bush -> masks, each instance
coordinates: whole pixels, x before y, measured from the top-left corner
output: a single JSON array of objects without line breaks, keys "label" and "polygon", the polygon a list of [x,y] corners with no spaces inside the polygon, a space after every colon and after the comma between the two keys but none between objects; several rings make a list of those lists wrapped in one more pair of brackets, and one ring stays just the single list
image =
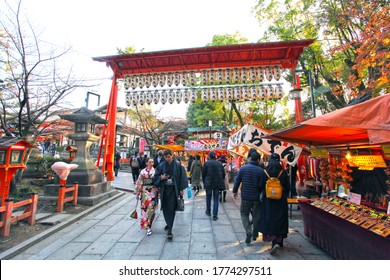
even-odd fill
[{"label": "bush", "polygon": [[[55,172],[51,169],[51,167],[55,162],[59,162],[60,161],[68,163],[70,162],[68,158],[58,158],[48,157],[44,157],[42,158],[36,158],[30,163],[35,163],[36,177],[39,178],[53,177],[55,176]],[[30,160],[27,164],[27,166],[30,162]]]}]

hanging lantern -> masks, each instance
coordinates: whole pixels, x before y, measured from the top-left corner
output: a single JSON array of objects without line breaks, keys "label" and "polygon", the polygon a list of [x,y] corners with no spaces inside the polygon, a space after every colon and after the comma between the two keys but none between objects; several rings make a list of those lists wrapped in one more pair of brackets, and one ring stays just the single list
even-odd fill
[{"label": "hanging lantern", "polygon": [[276,81],[279,81],[281,77],[281,70],[280,66],[274,66],[273,69],[273,76]]},{"label": "hanging lantern", "polygon": [[159,77],[157,73],[154,73],[152,76],[152,85],[153,87],[157,87],[159,83]]},{"label": "hanging lantern", "polygon": [[227,87],[226,90],[226,99],[230,101],[233,100],[233,91],[231,87]]},{"label": "hanging lantern", "polygon": [[166,82],[166,77],[165,73],[160,73],[159,76],[159,85],[162,87],[164,87]]},{"label": "hanging lantern", "polygon": [[280,99],[282,98],[284,94],[283,93],[283,89],[281,85],[278,85],[275,90],[276,94],[276,98]]},{"label": "hanging lantern", "polygon": [[221,84],[223,83],[223,76],[224,78],[223,74],[223,70],[222,69],[218,69],[217,76],[217,81],[220,85]]},{"label": "hanging lantern", "polygon": [[250,79],[252,83],[255,83],[257,78],[256,71],[255,67],[250,67],[249,76],[250,74]]},{"label": "hanging lantern", "polygon": [[153,93],[153,102],[154,104],[158,104],[158,103],[160,99],[160,92],[157,90],[156,89]]},{"label": "hanging lantern", "polygon": [[245,100],[250,100],[250,96],[249,91],[247,86],[243,86],[245,87],[242,87],[242,98]]},{"label": "hanging lantern", "polygon": [[130,87],[131,83],[131,79],[129,75],[125,75],[123,81],[124,79],[124,86],[125,90],[128,90]]},{"label": "hanging lantern", "polygon": [[146,104],[150,105],[152,103],[153,95],[152,97],[152,93],[150,90],[146,92],[145,96],[145,100]]},{"label": "hanging lantern", "polygon": [[260,86],[257,90],[258,90],[258,98],[262,100],[264,100],[267,96],[267,91],[265,87],[264,86]]},{"label": "hanging lantern", "polygon": [[133,75],[131,78],[130,86],[133,90],[137,88],[137,82],[138,80],[136,75]]},{"label": "hanging lantern", "polygon": [[140,74],[138,77],[138,85],[141,90],[144,86],[145,84],[145,79],[143,74]]},{"label": "hanging lantern", "polygon": [[257,96],[257,94],[255,86],[250,86],[249,91],[249,98],[252,100],[256,100]]},{"label": "hanging lantern", "polygon": [[264,71],[263,67],[259,67],[257,73],[257,79],[260,83],[264,81]]},{"label": "hanging lantern", "polygon": [[267,93],[267,98],[270,100],[275,98],[275,94],[274,89],[272,86],[268,86]]},{"label": "hanging lantern", "polygon": [[226,83],[230,84],[231,82],[231,71],[228,67],[225,71],[225,79]]},{"label": "hanging lantern", "polygon": [[131,106],[132,98],[131,92],[128,91],[126,94],[126,104],[127,106]]},{"label": "hanging lantern", "polygon": [[166,90],[162,90],[161,93],[161,103],[164,104],[167,102],[167,92]]},{"label": "hanging lantern", "polygon": [[132,103],[135,107],[138,103],[138,96],[137,92],[133,92],[132,95]]},{"label": "hanging lantern", "polygon": [[145,92],[141,91],[139,94],[139,103],[140,105],[144,105],[145,101]]},{"label": "hanging lantern", "polygon": [[240,100],[241,98],[241,92],[240,87],[236,86],[235,88],[234,86],[234,100]]},{"label": "hanging lantern", "polygon": [[197,92],[195,88],[191,88],[190,93],[190,101],[193,103],[195,103],[197,99]]},{"label": "hanging lantern", "polygon": [[240,81],[240,72],[238,68],[234,68],[233,71],[233,79],[234,83],[239,83]]},{"label": "hanging lantern", "polygon": [[210,100],[214,102],[217,100],[217,95],[216,88],[212,87],[214,88],[210,88],[209,91]]},{"label": "hanging lantern", "polygon": [[247,70],[246,68],[242,68],[241,71],[241,81],[244,83],[246,83],[247,79]]},{"label": "hanging lantern", "polygon": [[202,88],[201,91],[201,98],[203,102],[207,102],[209,99],[209,93],[207,88]]},{"label": "hanging lantern", "polygon": [[221,102],[225,100],[225,89],[223,87],[219,87],[217,90],[217,94],[218,98]]},{"label": "hanging lantern", "polygon": [[188,77],[187,73],[183,71],[181,74],[181,84],[184,86],[186,86],[188,81]]},{"label": "hanging lantern", "polygon": [[196,75],[194,71],[191,71],[189,77],[189,81],[190,85],[193,85],[191,86],[195,85],[196,81]]},{"label": "hanging lantern", "polygon": [[169,72],[168,71],[166,83],[170,88],[172,86],[173,82],[173,74]]},{"label": "hanging lantern", "polygon": [[175,99],[178,104],[182,101],[182,91],[179,89],[176,90]]},{"label": "hanging lantern", "polygon": [[183,96],[183,101],[186,103],[188,103],[190,99],[190,93],[188,89],[186,89],[188,88],[184,89]]},{"label": "hanging lantern", "polygon": [[207,79],[207,72],[206,70],[202,70],[201,77],[201,82],[204,86],[205,85],[207,84],[208,77]]},{"label": "hanging lantern", "polygon": [[169,90],[168,97],[168,102],[169,104],[173,104],[173,103],[175,99],[175,94],[173,90]]},{"label": "hanging lantern", "polygon": [[180,84],[180,74],[179,72],[175,72],[174,75],[173,79],[173,83],[176,87],[177,86]]},{"label": "hanging lantern", "polygon": [[149,88],[150,87],[152,82],[152,78],[150,74],[146,74],[145,77],[145,84],[146,88]]},{"label": "hanging lantern", "polygon": [[210,69],[208,78],[208,82],[213,85],[215,81],[215,71],[212,69]]},{"label": "hanging lantern", "polygon": [[272,70],[270,66],[267,66],[265,69],[265,75],[267,80],[270,81],[272,80],[273,76]]}]

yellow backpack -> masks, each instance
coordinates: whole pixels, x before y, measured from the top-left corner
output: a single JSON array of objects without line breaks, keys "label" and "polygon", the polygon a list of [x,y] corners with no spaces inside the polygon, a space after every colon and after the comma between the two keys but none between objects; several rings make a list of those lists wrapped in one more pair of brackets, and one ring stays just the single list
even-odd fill
[{"label": "yellow backpack", "polygon": [[283,171],[282,169],[277,177],[270,177],[268,173],[264,170],[268,178],[267,182],[266,183],[266,197],[269,199],[279,200],[282,196],[283,188],[280,182],[279,178]]}]

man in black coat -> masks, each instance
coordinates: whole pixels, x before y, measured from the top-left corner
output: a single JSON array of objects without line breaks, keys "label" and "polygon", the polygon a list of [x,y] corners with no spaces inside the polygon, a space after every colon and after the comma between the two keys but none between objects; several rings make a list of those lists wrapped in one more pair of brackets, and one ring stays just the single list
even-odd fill
[{"label": "man in black coat", "polygon": [[[259,166],[260,156],[258,152],[254,151],[250,157],[250,162],[240,169],[236,177],[233,190],[234,198],[237,199],[239,186],[242,185],[241,192],[241,200],[240,212],[242,223],[246,232],[246,238],[245,242],[250,245],[251,239],[256,240],[258,236],[259,229],[260,205],[260,197],[262,189],[265,187],[266,181],[266,176],[264,170]],[[249,217],[251,212],[253,216],[253,232]]]},{"label": "man in black coat", "polygon": [[225,171],[222,163],[216,160],[216,156],[215,152],[209,152],[209,159],[204,165],[202,171],[202,175],[204,187],[206,191],[206,212],[205,212],[207,216],[211,216],[211,199],[213,196],[213,219],[214,221],[218,220],[219,193],[219,191],[224,190],[225,188],[224,180],[225,176]]}]

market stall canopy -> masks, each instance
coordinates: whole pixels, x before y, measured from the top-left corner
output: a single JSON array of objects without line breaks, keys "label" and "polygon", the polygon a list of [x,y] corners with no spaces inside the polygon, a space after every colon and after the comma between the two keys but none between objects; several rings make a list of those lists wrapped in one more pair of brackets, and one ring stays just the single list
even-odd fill
[{"label": "market stall canopy", "polygon": [[184,151],[184,147],[180,145],[154,145],[153,147],[157,149],[163,149],[161,150],[169,149],[173,151],[173,152]]},{"label": "market stall canopy", "polygon": [[310,146],[321,147],[347,146],[372,145],[390,143],[390,93],[385,95],[369,100],[353,106],[343,108],[335,111],[301,123],[295,126],[265,136],[264,137],[303,144]]},{"label": "market stall canopy", "polygon": [[248,148],[252,147],[257,149],[268,155],[274,153],[278,153],[280,156],[282,161],[286,163],[291,165],[295,165],[303,149],[301,147],[293,145],[287,142],[271,139],[263,139],[262,137],[270,133],[269,132],[261,129],[249,124],[246,124],[238,131],[236,133],[229,137],[228,148],[229,151],[240,154],[240,147],[244,147],[244,150],[249,150]]}]

